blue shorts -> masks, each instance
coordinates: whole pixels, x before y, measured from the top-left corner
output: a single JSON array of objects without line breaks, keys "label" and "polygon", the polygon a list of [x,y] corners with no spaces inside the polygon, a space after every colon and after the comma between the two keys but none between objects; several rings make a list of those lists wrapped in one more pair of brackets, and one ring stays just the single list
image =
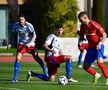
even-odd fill
[{"label": "blue shorts", "polygon": [[98,50],[95,48],[88,48],[87,51],[84,62],[86,62],[93,63],[97,58],[101,58],[102,57],[103,59],[104,53],[104,45],[102,43],[101,47],[102,48]]}]

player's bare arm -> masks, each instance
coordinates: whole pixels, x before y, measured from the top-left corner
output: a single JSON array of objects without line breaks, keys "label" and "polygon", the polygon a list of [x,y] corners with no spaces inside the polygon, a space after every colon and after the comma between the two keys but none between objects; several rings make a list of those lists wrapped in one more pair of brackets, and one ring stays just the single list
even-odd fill
[{"label": "player's bare arm", "polygon": [[107,37],[107,34],[104,32],[102,36],[102,38],[98,45],[97,44],[97,49],[100,49],[101,45],[102,44],[103,44]]},{"label": "player's bare arm", "polygon": [[56,53],[56,52],[47,46],[49,45],[45,43],[43,46],[44,48],[52,53]]},{"label": "player's bare arm", "polygon": [[31,40],[31,41],[25,46],[30,47],[33,41],[35,41],[36,37],[36,35],[34,35]]},{"label": "player's bare arm", "polygon": [[48,46],[49,45],[45,43],[43,46],[45,50],[47,50],[51,52],[52,52],[52,48],[51,50]]}]

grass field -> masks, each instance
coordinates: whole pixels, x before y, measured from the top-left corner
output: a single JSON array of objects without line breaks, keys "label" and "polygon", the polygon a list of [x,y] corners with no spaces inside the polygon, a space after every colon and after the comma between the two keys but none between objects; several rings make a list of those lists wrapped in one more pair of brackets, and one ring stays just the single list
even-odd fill
[{"label": "grass field", "polygon": [[[60,85],[57,84],[57,80],[59,76],[64,74],[65,76],[65,67],[64,69],[65,65],[63,64],[61,65],[58,73],[54,82],[47,81],[43,81],[34,77],[35,78],[32,78],[30,82],[27,82],[26,80],[27,72],[28,70],[32,70],[37,72],[42,73],[42,71],[40,67],[39,67],[37,63],[33,62],[23,62],[22,61],[20,70],[19,75],[19,82],[15,83],[12,83],[10,82],[13,76],[13,69],[14,63],[12,62],[0,62],[0,90],[104,90],[108,89],[108,86],[105,86],[105,81],[106,83],[105,77],[104,79],[103,74],[102,76],[99,80],[97,85],[91,85],[92,79],[93,81],[93,77],[94,76],[90,75],[82,69],[80,69],[76,68],[76,64],[74,61],[73,65],[72,76],[80,82],[76,83],[73,83],[71,82],[64,86]],[[96,68],[97,72],[98,72],[102,74],[100,70],[98,67]],[[108,63],[105,64],[108,66]],[[96,63],[95,64],[97,67]]]}]

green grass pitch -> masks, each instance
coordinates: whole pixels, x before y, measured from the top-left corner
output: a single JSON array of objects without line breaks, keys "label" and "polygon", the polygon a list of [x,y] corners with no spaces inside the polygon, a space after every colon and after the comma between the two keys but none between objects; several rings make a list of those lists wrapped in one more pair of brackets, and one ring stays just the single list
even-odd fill
[{"label": "green grass pitch", "polygon": [[[76,83],[73,83],[71,82],[66,85],[62,86],[64,85],[58,85],[57,82],[59,76],[61,75],[65,75],[65,63],[60,66],[59,71],[56,77],[54,82],[47,81],[43,81],[35,77],[32,78],[30,82],[28,82],[26,81],[27,71],[30,70],[37,72],[42,73],[42,71],[39,65],[35,62],[21,62],[21,67],[19,73],[19,78],[18,76],[19,82],[15,83],[12,83],[10,82],[13,76],[13,72],[14,62],[0,62],[0,90],[104,90],[108,89],[108,86],[105,86],[106,81],[103,75],[102,76],[98,81],[98,84],[96,85],[91,85],[92,79],[93,81],[93,76],[89,74],[82,69],[78,69],[77,67],[77,63],[75,62],[73,63],[72,76],[74,78],[78,80],[80,82]],[[95,62],[97,72],[101,73],[102,74],[101,70],[99,68]],[[108,68],[108,63],[105,62],[107,66]]]}]

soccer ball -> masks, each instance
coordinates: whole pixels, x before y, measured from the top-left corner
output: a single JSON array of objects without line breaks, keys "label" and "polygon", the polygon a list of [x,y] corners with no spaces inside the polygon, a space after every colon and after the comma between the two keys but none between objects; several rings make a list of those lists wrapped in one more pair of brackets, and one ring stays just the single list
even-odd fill
[{"label": "soccer ball", "polygon": [[66,76],[63,75],[59,77],[58,80],[58,84],[61,85],[66,85],[68,82],[68,80]]}]

